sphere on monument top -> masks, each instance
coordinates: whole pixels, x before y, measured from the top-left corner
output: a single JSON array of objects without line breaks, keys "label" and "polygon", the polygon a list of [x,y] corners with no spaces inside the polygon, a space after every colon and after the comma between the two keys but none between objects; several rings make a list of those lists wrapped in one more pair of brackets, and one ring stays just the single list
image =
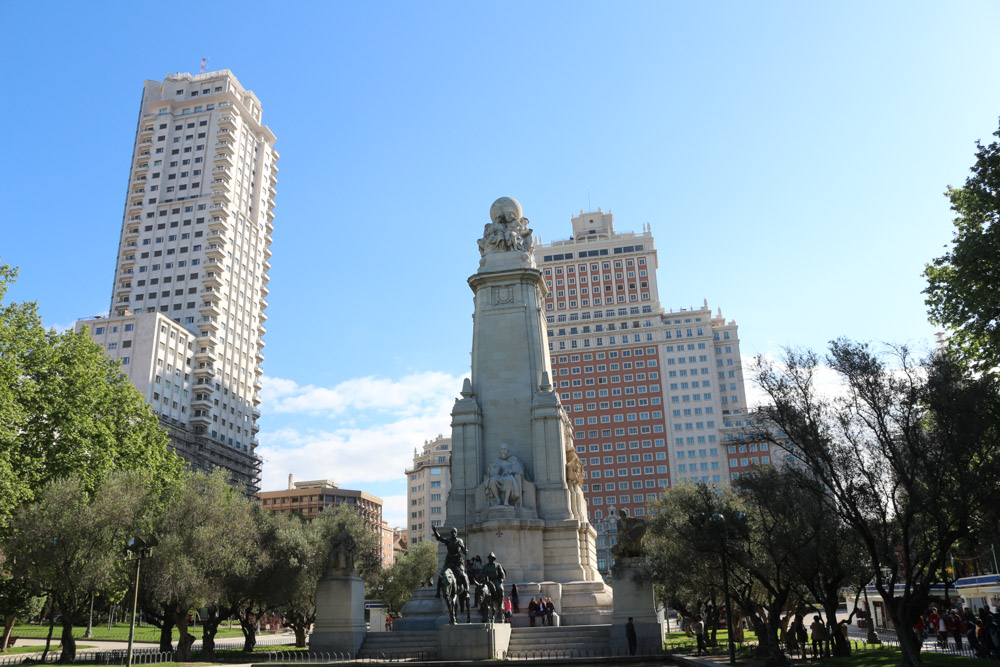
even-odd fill
[{"label": "sphere on monument top", "polygon": [[492,205],[490,209],[490,217],[493,222],[501,222],[505,213],[510,212],[514,214],[515,220],[520,220],[523,216],[523,211],[521,205],[517,200],[510,197],[500,197]]}]

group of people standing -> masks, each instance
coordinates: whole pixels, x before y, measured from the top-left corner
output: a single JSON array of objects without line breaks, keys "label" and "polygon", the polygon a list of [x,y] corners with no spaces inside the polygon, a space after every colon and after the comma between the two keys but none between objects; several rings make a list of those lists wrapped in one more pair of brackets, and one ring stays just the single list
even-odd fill
[{"label": "group of people standing", "polygon": [[956,649],[961,650],[963,646],[963,636],[978,658],[1000,658],[1000,619],[986,608],[981,609],[978,616],[973,613],[972,609],[967,607],[963,610],[951,609],[939,609],[933,605],[926,614],[921,615],[914,627],[917,638],[922,642],[932,636],[936,637],[937,645],[941,648],[948,648],[950,638],[954,641]]}]

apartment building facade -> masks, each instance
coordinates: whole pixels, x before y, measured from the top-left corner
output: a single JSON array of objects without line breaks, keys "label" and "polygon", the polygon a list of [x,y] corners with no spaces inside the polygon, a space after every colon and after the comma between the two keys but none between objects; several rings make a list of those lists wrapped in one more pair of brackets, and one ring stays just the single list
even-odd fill
[{"label": "apartment building facade", "polygon": [[536,246],[535,257],[549,291],[544,300],[554,384],[573,425],[575,447],[586,468],[587,480],[584,489],[591,521],[598,529],[598,566],[604,572],[611,566],[610,547],[615,543],[614,516],[619,509],[633,516],[645,516],[650,502],[672,484],[698,481],[718,484],[730,480],[728,449],[721,440],[724,422],[746,411],[737,324],[710,310],[706,300],[701,307],[662,309],[656,275],[659,257],[648,225],[639,233],[615,231],[613,213],[599,210],[572,217],[572,238]]},{"label": "apartment building facade", "polygon": [[257,496],[263,509],[280,514],[298,514],[308,521],[315,519],[322,511],[331,506],[346,505],[353,508],[363,520],[366,526],[378,540],[381,560],[385,566],[393,562],[392,530],[383,519],[383,502],[381,498],[360,490],[342,489],[335,481],[326,479],[296,482],[290,474],[287,489],[259,492]]},{"label": "apartment building facade", "polygon": [[278,153],[274,149],[275,137],[263,123],[260,101],[228,69],[196,75],[177,74],[144,83],[110,302],[110,316],[79,321],[110,355],[120,358],[170,434],[173,448],[196,468],[224,467],[250,495],[259,488],[261,460],[256,455],[261,382]]},{"label": "apartment building facade", "polygon": [[451,484],[450,468],[451,460],[451,438],[439,434],[435,439],[425,441],[421,450],[414,449],[413,466],[405,471],[407,479],[407,494],[408,528],[406,532],[407,544],[412,545],[428,539],[432,539],[432,528],[446,525],[446,506]]}]

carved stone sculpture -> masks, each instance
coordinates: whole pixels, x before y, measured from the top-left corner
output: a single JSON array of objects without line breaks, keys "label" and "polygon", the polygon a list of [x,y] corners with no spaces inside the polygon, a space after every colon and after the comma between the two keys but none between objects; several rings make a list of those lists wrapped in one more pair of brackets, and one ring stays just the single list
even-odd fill
[{"label": "carved stone sculpture", "polygon": [[631,557],[638,557],[642,555],[642,539],[646,530],[646,522],[642,519],[628,516],[624,510],[619,510],[619,515],[617,522],[618,543],[611,550],[615,556],[626,558]]},{"label": "carved stone sculpture", "polygon": [[568,485],[577,487],[581,486],[585,478],[584,465],[574,450],[567,450],[566,478]]},{"label": "carved stone sculpture", "polygon": [[491,506],[501,505],[506,506],[510,505],[512,501],[521,506],[522,493],[525,470],[523,463],[515,456],[510,453],[507,444],[502,443],[499,455],[489,467],[486,482],[486,494]]},{"label": "carved stone sculpture", "polygon": [[355,560],[357,552],[357,543],[346,528],[346,522],[338,522],[338,530],[332,538],[328,566],[328,572],[345,575],[353,575],[355,570]]},{"label": "carved stone sculpture", "polygon": [[479,249],[482,256],[496,252],[520,251],[526,253],[532,252],[534,242],[528,219],[522,216],[522,210],[520,204],[514,199],[507,197],[503,197],[495,201],[490,211],[491,222],[484,226],[483,236],[478,242]]}]

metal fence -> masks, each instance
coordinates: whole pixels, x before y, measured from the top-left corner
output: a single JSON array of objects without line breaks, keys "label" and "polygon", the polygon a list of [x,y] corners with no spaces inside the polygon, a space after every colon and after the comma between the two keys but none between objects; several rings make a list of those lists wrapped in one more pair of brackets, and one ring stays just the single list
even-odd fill
[{"label": "metal fence", "polygon": [[396,662],[427,661],[435,659],[435,654],[426,651],[408,652],[375,652],[369,655],[355,657],[351,652],[298,651],[275,651],[261,653],[261,662],[287,662],[291,663],[300,662],[352,662],[373,663]]}]

